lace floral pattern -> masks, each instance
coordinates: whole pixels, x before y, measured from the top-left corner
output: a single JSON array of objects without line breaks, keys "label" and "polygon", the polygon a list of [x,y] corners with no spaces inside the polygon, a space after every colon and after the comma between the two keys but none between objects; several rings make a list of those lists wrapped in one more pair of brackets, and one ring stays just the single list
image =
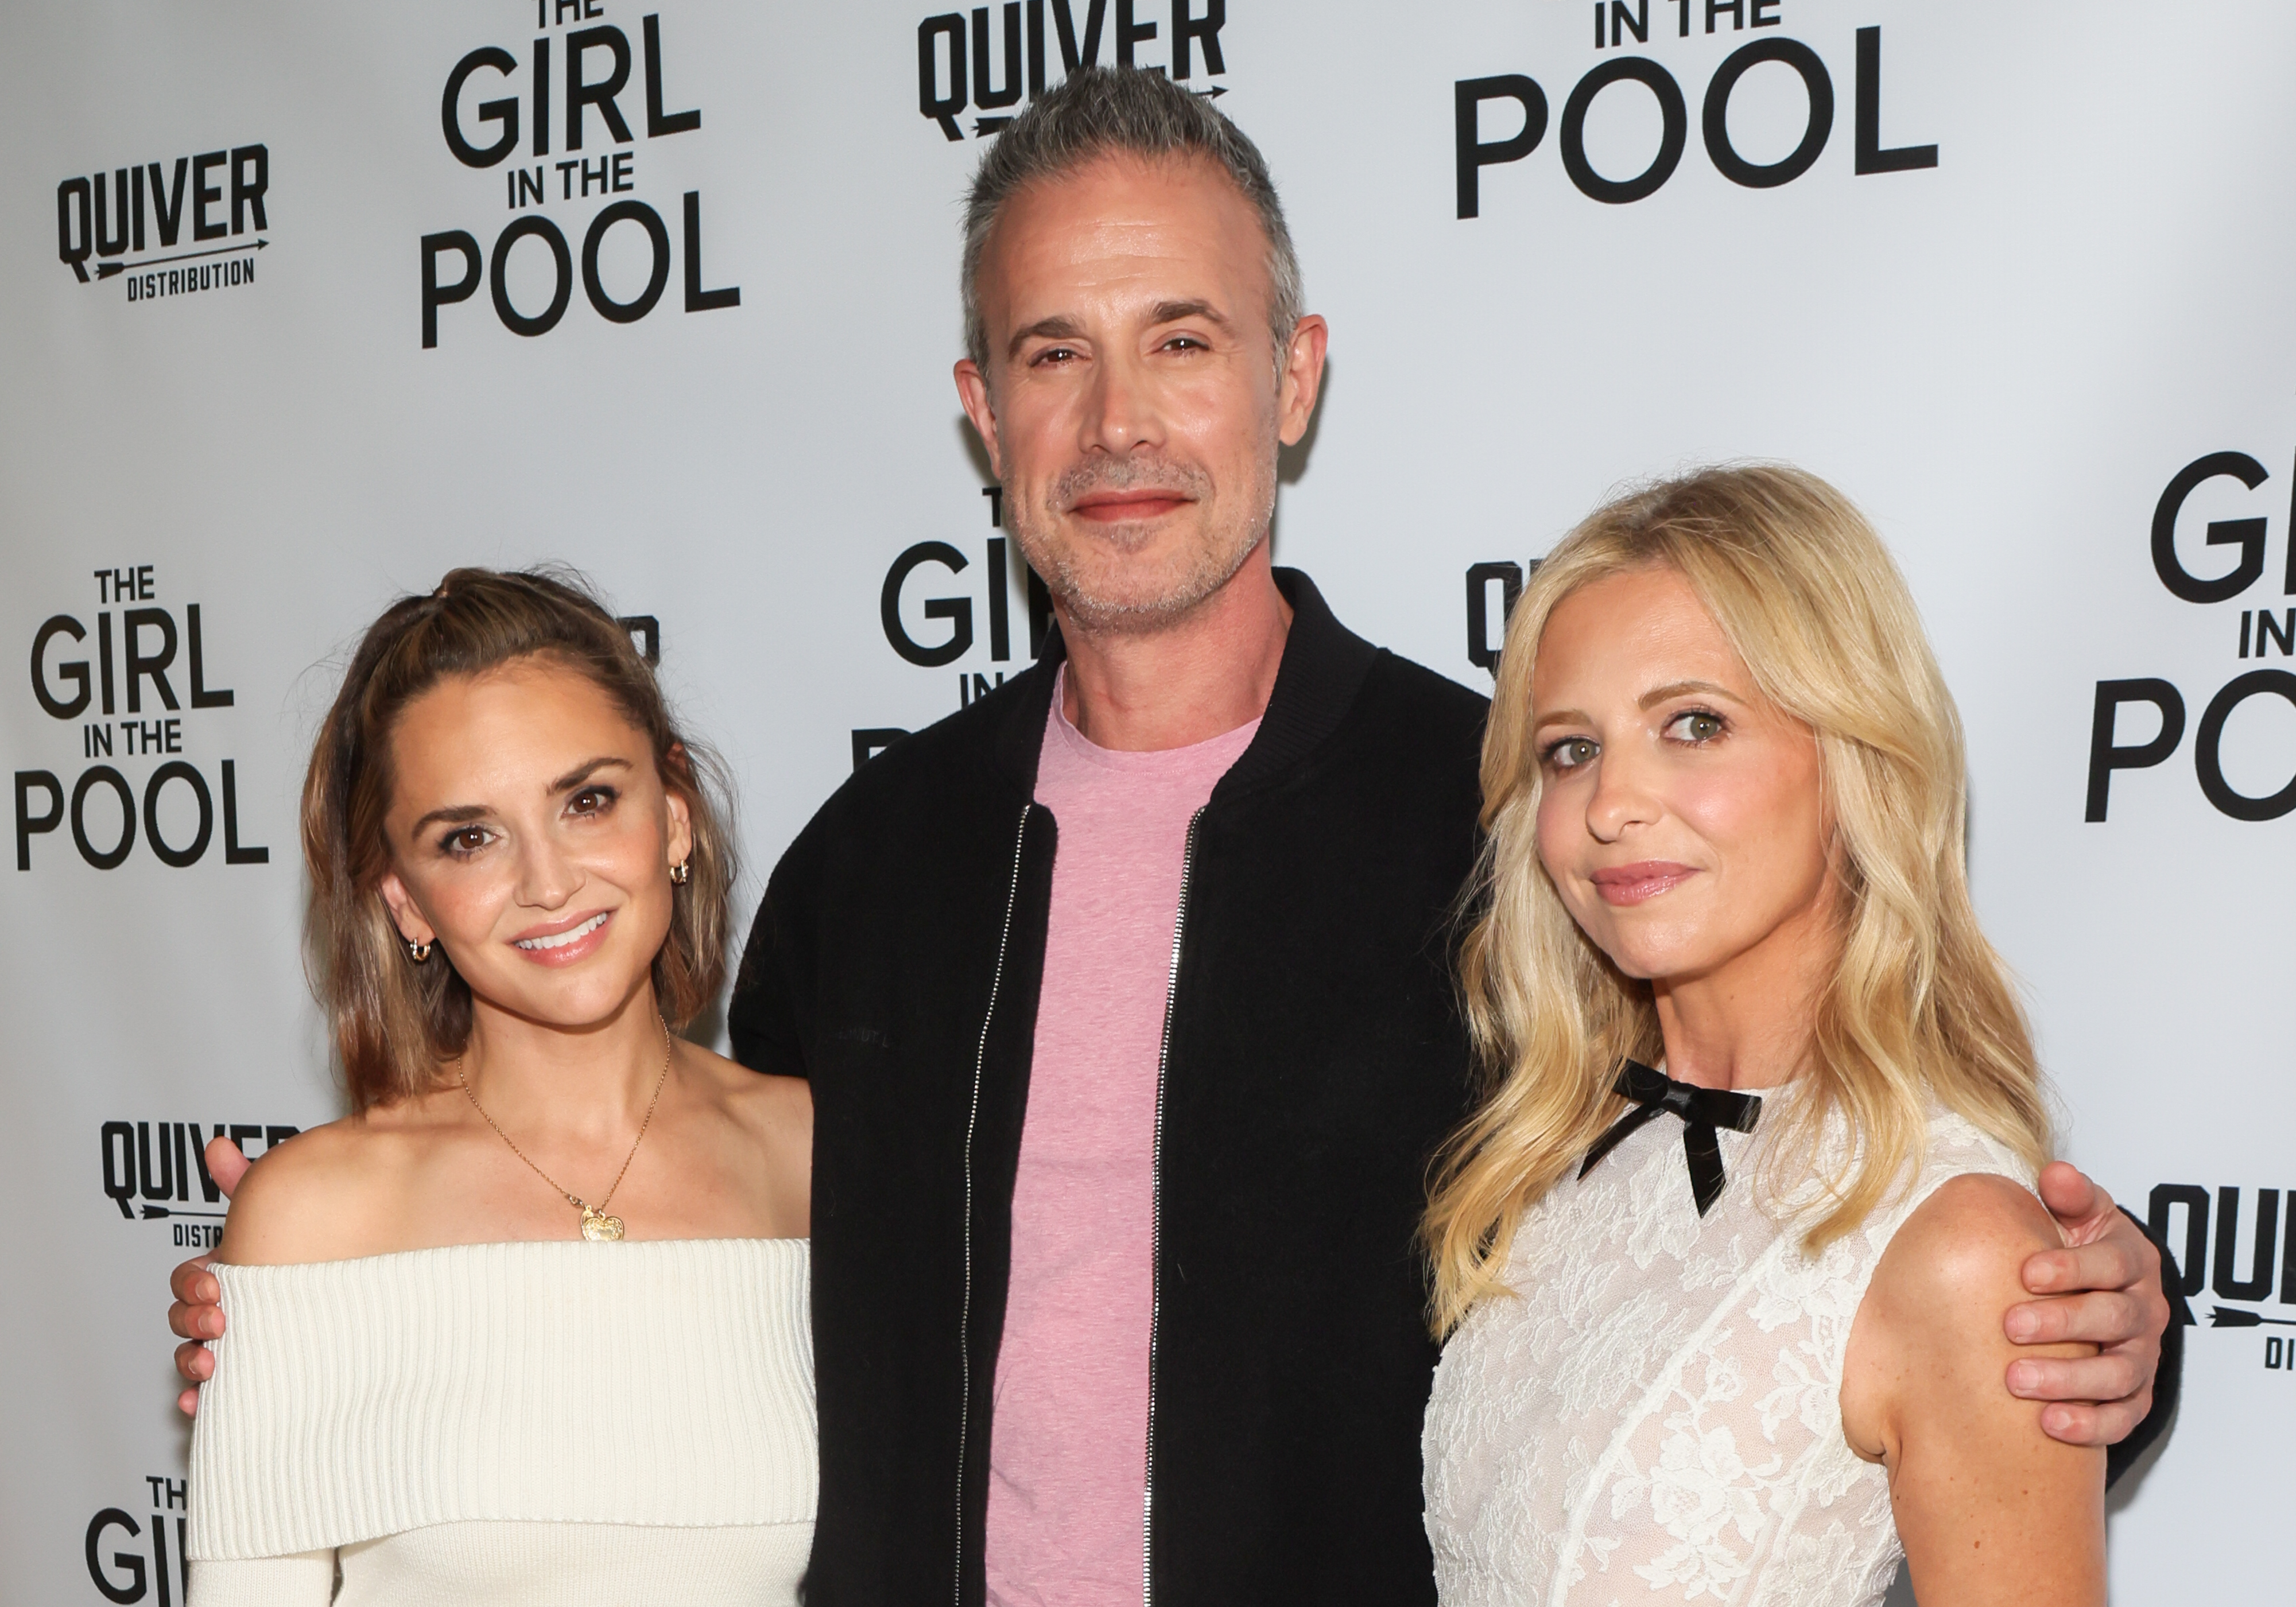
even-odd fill
[{"label": "lace floral pattern", "polygon": [[1850,1326],[1879,1259],[1902,1220],[1948,1178],[1975,1172],[2032,1180],[2016,1157],[1957,1117],[1936,1112],[1920,1177],[1857,1232],[1808,1258],[1789,1226],[1792,1204],[1767,1212],[1756,1196],[1759,1135],[1720,1134],[1730,1185],[1702,1220],[1695,1212],[1677,1120],[1652,1121],[1580,1179],[1562,1182],[1524,1220],[1508,1263],[1513,1297],[1484,1301],[1450,1339],[1437,1373],[1424,1429],[1426,1521],[1443,1607],[1715,1603],[1738,1607],[1870,1607],[1883,1598],[1900,1557],[1883,1469],[1857,1459],[1843,1438],[1838,1398]]}]

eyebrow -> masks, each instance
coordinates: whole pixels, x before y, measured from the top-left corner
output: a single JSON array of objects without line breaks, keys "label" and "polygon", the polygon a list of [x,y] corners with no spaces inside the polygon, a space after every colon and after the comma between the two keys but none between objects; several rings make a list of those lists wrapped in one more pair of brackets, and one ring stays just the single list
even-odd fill
[{"label": "eyebrow", "polygon": [[1742,701],[1731,690],[1718,684],[1702,680],[1691,679],[1672,683],[1646,692],[1637,699],[1637,707],[1644,710],[1676,697],[1692,693],[1711,693]]},{"label": "eyebrow", "polygon": [[[1637,708],[1644,710],[1676,697],[1692,693],[1712,693],[1742,702],[1737,694],[1718,684],[1693,679],[1677,682],[1653,689],[1637,699]],[[1557,724],[1593,724],[1592,718],[1583,711],[1576,709],[1559,709],[1540,715],[1534,723],[1534,730]]]},{"label": "eyebrow", "polygon": [[[409,829],[409,838],[419,837],[433,824],[461,824],[481,819],[493,812],[487,805],[470,804],[437,808],[421,816]],[[545,791],[552,794],[571,791],[603,769],[616,767],[633,769],[632,761],[615,756],[600,756],[585,761],[550,783]]]},{"label": "eyebrow", "polygon": [[1082,326],[1076,319],[1064,316],[1056,316],[1042,319],[1015,332],[1008,345],[1008,357],[1018,356],[1024,344],[1033,339],[1081,339],[1084,333]]},{"label": "eyebrow", "polygon": [[1193,319],[1201,319],[1224,329],[1231,327],[1229,319],[1209,301],[1199,299],[1160,302],[1152,310],[1151,323],[1157,325]]},{"label": "eyebrow", "polygon": [[611,767],[635,768],[631,761],[616,756],[601,756],[586,760],[549,784],[547,791],[556,793],[573,789],[602,769]]}]

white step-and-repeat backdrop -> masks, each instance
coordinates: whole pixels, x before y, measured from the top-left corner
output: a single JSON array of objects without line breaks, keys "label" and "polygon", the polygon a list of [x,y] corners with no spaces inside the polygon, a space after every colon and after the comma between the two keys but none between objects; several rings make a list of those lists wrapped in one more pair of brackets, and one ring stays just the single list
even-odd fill
[{"label": "white step-and-repeat backdrop", "polygon": [[571,561],[641,623],[678,701],[735,766],[750,881],[871,744],[950,712],[1029,659],[1036,617],[952,392],[959,193],[1004,118],[1076,59],[1155,66],[1210,95],[1263,145],[1282,186],[1333,353],[1319,422],[1287,463],[1276,541],[1357,631],[1480,688],[1516,570],[1623,478],[1702,459],[1780,455],[1834,479],[1873,512],[1910,571],[1972,732],[1976,884],[1990,929],[2021,972],[2070,1113],[2069,1152],[2179,1245],[2194,1314],[2185,1407],[2167,1449],[2114,1502],[2117,1599],[2146,1603],[2280,1600],[2296,1395],[2296,1191],[2286,1117],[2296,798],[2295,400],[2296,12],[2282,4],[1865,0],[1017,0],[724,4],[660,0],[399,0],[389,5],[79,0],[0,15],[0,757],[12,779],[0,946],[11,1223],[0,1259],[0,1597],[12,1603],[180,1602],[185,1431],[173,1413],[161,1282],[223,1219],[199,1146],[219,1130],[257,1150],[338,1110],[299,961],[294,801],[307,743],[346,644],[387,601],[458,564]]}]

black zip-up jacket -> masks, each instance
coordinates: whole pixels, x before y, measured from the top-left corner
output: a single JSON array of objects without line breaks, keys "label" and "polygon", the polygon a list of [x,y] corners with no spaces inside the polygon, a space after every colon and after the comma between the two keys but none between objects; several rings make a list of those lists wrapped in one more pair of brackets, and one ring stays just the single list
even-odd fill
[{"label": "black zip-up jacket", "polygon": [[[1431,1560],[1422,1526],[1419,1434],[1435,1357],[1414,1236],[1430,1156],[1466,1111],[1469,1056],[1450,972],[1453,906],[1472,867],[1484,698],[1347,632],[1303,574],[1277,571],[1295,616],[1263,724],[1191,829],[1158,1106],[1146,1593],[1152,1604],[1433,1603]],[[868,762],[824,807],[779,862],[750,940],[729,1020],[736,1055],[753,1069],[809,1077],[815,1095],[814,1292],[822,1472],[809,1607],[972,1607],[984,1598],[982,1546],[995,1379],[1010,1269],[1011,1205],[1028,1090],[1058,823],[1031,800],[1059,649],[1056,636],[1034,668]]]},{"label": "black zip-up jacket", "polygon": [[[1149,1607],[1433,1603],[1432,1565],[1422,1523],[1420,1431],[1435,1357],[1414,1237],[1431,1155],[1467,1110],[1469,1054],[1453,981],[1454,910],[1474,857],[1484,698],[1348,633],[1303,574],[1276,571],[1295,616],[1263,724],[1191,830],[1159,1098],[1146,1596]],[[1031,800],[1060,645],[1056,633],[1034,668],[869,762],[824,805],[777,865],[747,948],[728,1022],[736,1055],[753,1069],[810,1078],[814,1094],[813,1292],[822,1477],[808,1607],[979,1607],[995,1373],[1010,1267],[1011,1211],[1042,971],[1058,823]],[[2108,1458],[2116,1480],[2160,1434],[2177,1407],[2182,1326],[2169,1328],[2151,1414]]]}]

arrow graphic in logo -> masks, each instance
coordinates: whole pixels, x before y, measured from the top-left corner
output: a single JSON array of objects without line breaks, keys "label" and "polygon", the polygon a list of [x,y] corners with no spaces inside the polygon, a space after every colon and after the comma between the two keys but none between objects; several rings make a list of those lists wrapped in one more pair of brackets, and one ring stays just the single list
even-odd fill
[{"label": "arrow graphic in logo", "polygon": [[[168,263],[238,253],[250,250],[259,250],[267,247],[267,241],[259,237],[250,246],[229,246],[149,259],[132,266],[139,270]],[[102,262],[97,265],[96,280],[101,281],[127,271],[129,265],[119,262]]]},{"label": "arrow graphic in logo", "polygon": [[2256,1312],[2218,1305],[2211,1308],[2210,1325],[2213,1328],[2245,1328],[2261,1325],[2281,1325],[2296,1327],[2296,1318],[2271,1318]]}]

